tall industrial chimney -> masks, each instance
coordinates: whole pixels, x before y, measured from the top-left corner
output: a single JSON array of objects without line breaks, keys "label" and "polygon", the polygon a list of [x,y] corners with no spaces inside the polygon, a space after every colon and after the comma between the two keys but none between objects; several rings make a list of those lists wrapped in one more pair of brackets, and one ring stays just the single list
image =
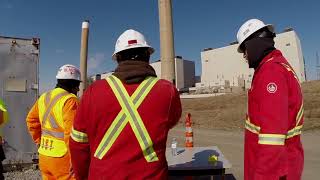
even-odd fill
[{"label": "tall industrial chimney", "polygon": [[88,22],[87,20],[82,23],[82,29],[81,42],[80,59],[80,65],[81,77],[82,83],[81,81],[80,88],[79,97],[81,97],[83,93],[87,86],[87,62],[88,44],[89,26],[89,20]]},{"label": "tall industrial chimney", "polygon": [[159,17],[160,35],[160,39],[161,61],[161,78],[168,80],[174,83],[175,83],[175,63],[174,44],[173,33],[172,12],[172,7],[171,0],[158,0],[159,12]]}]

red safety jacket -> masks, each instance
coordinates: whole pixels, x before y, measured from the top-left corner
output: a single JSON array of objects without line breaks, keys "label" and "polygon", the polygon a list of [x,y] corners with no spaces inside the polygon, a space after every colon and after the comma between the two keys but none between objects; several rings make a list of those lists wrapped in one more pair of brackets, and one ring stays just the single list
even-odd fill
[{"label": "red safety jacket", "polygon": [[245,125],[246,128],[245,133],[244,180],[278,180],[281,178],[288,180],[300,180],[302,174],[304,159],[304,153],[300,138],[301,130],[303,123],[303,101],[301,89],[297,76],[287,61],[283,56],[280,51],[274,50],[263,59],[259,66],[255,71],[251,88],[248,93],[248,113]]},{"label": "red safety jacket", "polygon": [[70,147],[73,169],[78,180],[91,179],[91,180],[151,179],[160,180],[168,178],[168,169],[165,154],[168,131],[177,123],[181,115],[181,104],[179,95],[173,84],[165,80],[149,77],[139,84],[127,84],[123,83],[113,75],[104,80],[100,80],[96,82],[87,89],[82,97],[71,134]]}]

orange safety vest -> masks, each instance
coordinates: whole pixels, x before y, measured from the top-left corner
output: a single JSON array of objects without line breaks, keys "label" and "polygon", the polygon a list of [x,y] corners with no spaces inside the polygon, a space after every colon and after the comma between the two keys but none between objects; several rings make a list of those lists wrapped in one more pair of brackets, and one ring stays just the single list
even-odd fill
[{"label": "orange safety vest", "polygon": [[59,88],[55,88],[54,90],[48,92],[41,95],[38,101],[38,105],[40,121],[41,125],[41,141],[40,146],[38,152],[43,155],[53,157],[62,157],[67,153],[68,149],[66,144],[64,140],[64,129],[63,112],[63,108],[65,103],[69,98],[76,97],[75,95],[70,93],[63,89]]}]

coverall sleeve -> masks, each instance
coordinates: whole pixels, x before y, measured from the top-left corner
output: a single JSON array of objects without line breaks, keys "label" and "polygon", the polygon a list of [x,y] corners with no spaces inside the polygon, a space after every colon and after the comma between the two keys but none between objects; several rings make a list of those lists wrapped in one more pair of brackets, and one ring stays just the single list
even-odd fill
[{"label": "coverall sleeve", "polygon": [[63,108],[63,114],[64,130],[65,128],[64,135],[64,140],[68,147],[69,143],[69,139],[73,123],[76,113],[77,108],[79,103],[77,98],[75,97],[73,98],[69,98],[65,103],[65,104]]},{"label": "coverall sleeve", "polygon": [[259,93],[258,98],[258,109],[259,107],[257,118],[260,122],[260,130],[258,144],[258,151],[256,155],[257,159],[256,166],[253,179],[258,180],[278,180],[280,175],[279,172],[281,168],[281,162],[285,161],[284,157],[286,152],[284,145],[288,128],[288,86],[284,71],[280,65],[273,64],[263,71],[257,83],[254,88],[257,88]]},{"label": "coverall sleeve", "polygon": [[75,176],[77,180],[84,180],[88,179],[89,168],[90,164],[90,148],[88,140],[87,129],[87,123],[90,118],[90,86],[84,93],[81,99],[76,115],[71,132],[71,137],[69,142],[69,146],[70,150],[73,169]]},{"label": "coverall sleeve", "polygon": [[182,110],[180,96],[176,88],[174,86],[172,89],[172,96],[171,103],[169,111],[169,127],[170,129],[174,127],[178,122],[181,116]]},{"label": "coverall sleeve", "polygon": [[39,116],[38,103],[38,99],[35,104],[34,104],[32,108],[29,112],[27,116],[26,121],[29,133],[30,133],[33,140],[37,145],[40,143],[41,139],[41,125]]}]

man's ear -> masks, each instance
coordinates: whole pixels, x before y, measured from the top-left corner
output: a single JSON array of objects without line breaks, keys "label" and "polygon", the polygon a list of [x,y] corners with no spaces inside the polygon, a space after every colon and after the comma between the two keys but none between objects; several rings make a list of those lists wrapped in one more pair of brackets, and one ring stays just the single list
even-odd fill
[{"label": "man's ear", "polygon": [[115,58],[117,62],[120,62],[122,58],[123,57],[119,54],[116,54],[116,58]]}]

